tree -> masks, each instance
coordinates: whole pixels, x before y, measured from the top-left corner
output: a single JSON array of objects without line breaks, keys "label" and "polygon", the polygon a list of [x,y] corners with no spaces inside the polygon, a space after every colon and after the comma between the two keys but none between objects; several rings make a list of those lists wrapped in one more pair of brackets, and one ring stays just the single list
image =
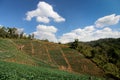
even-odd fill
[{"label": "tree", "polygon": [[111,49],[108,49],[107,54],[109,61],[110,62],[116,64],[118,59],[119,59],[119,55],[117,54],[113,48],[109,48]]},{"label": "tree", "polygon": [[71,42],[70,48],[75,49],[79,48],[78,47],[79,41],[80,40],[76,39],[75,40],[72,44]]},{"label": "tree", "polygon": [[34,34],[32,34],[31,37],[31,39],[34,39]]},{"label": "tree", "polygon": [[0,30],[0,37],[5,38],[7,37],[7,29],[5,27],[1,27]]},{"label": "tree", "polygon": [[24,36],[23,37],[24,32],[21,32],[20,34],[20,38],[21,40]]},{"label": "tree", "polygon": [[8,28],[9,38],[17,38],[18,36],[17,29],[15,28]]}]

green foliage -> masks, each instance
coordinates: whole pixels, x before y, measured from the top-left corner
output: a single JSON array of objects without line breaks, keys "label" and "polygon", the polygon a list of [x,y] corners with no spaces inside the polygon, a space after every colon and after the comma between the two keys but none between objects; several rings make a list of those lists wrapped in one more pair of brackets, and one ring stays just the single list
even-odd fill
[{"label": "green foliage", "polygon": [[29,34],[28,37],[28,39],[34,39],[34,34]]},{"label": "green foliage", "polygon": [[11,63],[0,61],[0,80],[89,80],[87,79],[92,78],[94,80],[105,80],[103,79],[91,76],[86,75],[82,75],[74,74],[63,71],[56,70],[47,68],[40,67],[36,67],[24,65],[17,64],[15,63]]},{"label": "green foliage", "polygon": [[8,34],[7,31],[5,27],[0,27],[0,37],[5,38],[6,38]]},{"label": "green foliage", "polygon": [[19,33],[18,29],[14,27],[12,28],[8,27],[8,28],[1,26],[0,27],[0,38],[6,38],[19,39],[17,38],[22,39],[34,39],[34,34],[28,36],[28,38],[25,34],[24,36],[24,32]]},{"label": "green foliage", "polygon": [[70,44],[70,48],[75,49],[79,48],[78,47],[79,40],[77,39],[76,38],[74,42]]},{"label": "green foliage", "polygon": [[84,55],[75,50],[68,48],[62,48],[66,56],[70,63],[73,70],[73,71],[84,74],[88,74],[98,76],[103,76],[104,74],[104,73],[100,68],[96,67],[96,65],[90,60],[84,57]]},{"label": "green foliage", "polygon": [[119,78],[120,80],[120,38],[116,39],[112,39],[110,38],[108,39],[102,39],[95,41],[83,43],[84,42],[79,42],[78,48],[77,50],[83,54],[84,54],[85,57],[89,58],[93,61],[100,67],[104,70],[107,75],[109,73],[111,76],[108,77]]},{"label": "green foliage", "polygon": [[7,27],[9,28],[4,27],[0,27],[0,37],[5,38],[18,38],[19,36],[17,32],[17,28],[11,28]]}]

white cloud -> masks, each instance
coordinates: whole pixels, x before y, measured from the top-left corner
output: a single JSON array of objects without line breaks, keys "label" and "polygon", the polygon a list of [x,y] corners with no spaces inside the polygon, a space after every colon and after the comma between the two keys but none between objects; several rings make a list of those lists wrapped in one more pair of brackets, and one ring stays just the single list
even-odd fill
[{"label": "white cloud", "polygon": [[17,28],[17,33],[20,34],[23,32],[24,32],[24,28]]},{"label": "white cloud", "polygon": [[63,43],[66,43],[74,41],[74,39],[79,39],[81,41],[89,41],[96,40],[102,38],[119,38],[120,36],[120,32],[118,31],[114,31],[110,28],[107,27],[100,30],[99,30],[93,26],[88,26],[84,28],[83,29],[79,28],[71,31],[71,32],[63,34],[60,38],[59,41]]},{"label": "white cloud", "polygon": [[0,26],[2,26],[1,23]]},{"label": "white cloud", "polygon": [[49,18],[45,17],[39,17],[39,16],[36,18],[38,22],[49,23],[50,22]]},{"label": "white cloud", "polygon": [[88,41],[97,40],[101,38],[119,38],[120,36],[120,31],[114,30],[110,29],[112,28],[106,27],[109,26],[114,25],[119,23],[120,19],[120,15],[117,15],[113,14],[111,15],[105,16],[101,18],[100,18],[96,21],[94,27],[93,25],[84,27],[83,29],[81,28],[76,29],[71,31],[72,32],[65,33],[57,40],[63,43],[66,43],[74,41],[74,39],[79,39],[81,41]]},{"label": "white cloud", "polygon": [[53,26],[39,25],[38,24],[37,29],[34,33],[35,37],[39,38],[39,39],[43,40],[47,39],[52,42],[57,42],[57,37],[56,39],[55,33],[57,32],[57,28],[56,28]]},{"label": "white cloud", "polygon": [[102,28],[108,26],[114,25],[118,23],[119,23],[120,19],[120,15],[117,15],[113,14],[111,15],[105,16],[101,18],[98,19],[95,23],[96,27],[98,27]]},{"label": "white cloud", "polygon": [[52,5],[49,4],[43,1],[40,1],[37,6],[37,9],[30,11],[29,11],[25,14],[27,15],[26,20],[30,21],[31,19],[35,17],[37,21],[38,22],[49,23],[50,21],[50,19],[52,19],[56,22],[61,22],[66,20],[58,14],[58,13],[54,11]]}]

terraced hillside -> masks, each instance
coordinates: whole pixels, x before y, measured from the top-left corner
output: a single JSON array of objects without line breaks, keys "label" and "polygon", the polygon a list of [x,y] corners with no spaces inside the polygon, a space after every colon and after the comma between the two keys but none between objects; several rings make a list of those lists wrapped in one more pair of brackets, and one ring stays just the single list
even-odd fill
[{"label": "terraced hillside", "polygon": [[91,61],[88,59],[87,59],[81,54],[75,50],[73,50],[67,47],[66,45],[58,44],[47,42],[36,40],[28,40],[20,39],[22,40],[17,39],[19,40],[13,40],[13,43],[17,45],[15,46],[19,46],[19,47],[24,45],[24,47],[20,50],[23,52],[26,54],[27,54],[36,60],[39,61],[43,62],[53,67],[58,68],[58,69],[67,71],[77,73],[87,74],[92,75],[99,76],[103,76],[104,72]]},{"label": "terraced hillside", "polygon": [[[90,60],[85,59],[83,55],[81,55],[76,51],[68,48],[66,45],[58,44],[47,42],[37,40],[11,39],[0,39],[0,80],[57,80],[55,79],[60,80],[86,80],[90,79],[99,80],[103,80],[103,78],[94,77],[97,76],[101,76],[101,73],[98,72],[102,71],[91,62],[89,63],[91,66],[91,67],[87,66],[84,60],[88,61]],[[84,67],[81,67],[85,65],[87,67],[89,67],[90,70],[89,70]],[[96,70],[95,73],[94,72],[93,74],[91,69]],[[84,75],[81,75],[77,73],[84,73]],[[22,65],[22,64],[26,64],[27,65]],[[17,64],[18,63],[20,64]],[[27,66],[28,65],[30,66]],[[60,71],[61,70],[63,71]],[[71,73],[68,73],[69,72]]]},{"label": "terraced hillside", "polygon": [[70,48],[62,48],[66,56],[66,57],[68,60],[70,64],[73,71],[75,72],[87,74],[94,75],[100,75],[98,76],[102,75],[101,76],[104,74],[102,70],[95,65],[97,64],[95,64],[91,61],[90,60],[85,58],[82,54],[77,52],[77,51],[69,49]]},{"label": "terraced hillside", "polygon": [[42,67],[37,67],[24,65],[13,63],[0,61],[0,80],[90,80],[88,79],[97,80],[106,80],[103,78],[98,78],[93,76],[83,75],[74,74],[63,71],[53,69]]},{"label": "terraced hillside", "polygon": [[31,58],[31,57],[25,54],[24,53],[24,52],[18,50],[15,43],[11,40],[9,39],[0,39],[0,59],[5,61],[14,62],[18,62],[24,64],[30,64],[28,63],[32,64],[36,64],[35,63]]},{"label": "terraced hillside", "polygon": [[[0,60],[9,62],[13,62],[23,64],[32,65],[37,66],[41,66],[50,67],[50,65],[43,62],[39,60],[35,60],[37,59],[32,57],[33,56],[27,55],[27,53],[22,50],[20,50],[19,46],[15,43],[14,42],[12,39],[0,39]],[[31,47],[27,47],[29,48],[25,50],[30,52],[32,51],[28,51],[32,49],[28,49]],[[28,42],[24,40],[25,42],[24,41],[25,46],[27,46],[27,44],[25,44],[26,42]]]}]

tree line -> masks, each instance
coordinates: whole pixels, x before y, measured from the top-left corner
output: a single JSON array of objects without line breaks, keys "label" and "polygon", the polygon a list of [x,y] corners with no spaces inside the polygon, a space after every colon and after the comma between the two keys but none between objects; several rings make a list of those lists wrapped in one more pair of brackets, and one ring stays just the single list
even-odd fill
[{"label": "tree line", "polygon": [[0,38],[4,38],[17,39],[34,39],[34,34],[25,35],[25,33],[23,31],[21,32],[20,33],[18,29],[14,27],[12,28],[8,27],[0,26]]}]

